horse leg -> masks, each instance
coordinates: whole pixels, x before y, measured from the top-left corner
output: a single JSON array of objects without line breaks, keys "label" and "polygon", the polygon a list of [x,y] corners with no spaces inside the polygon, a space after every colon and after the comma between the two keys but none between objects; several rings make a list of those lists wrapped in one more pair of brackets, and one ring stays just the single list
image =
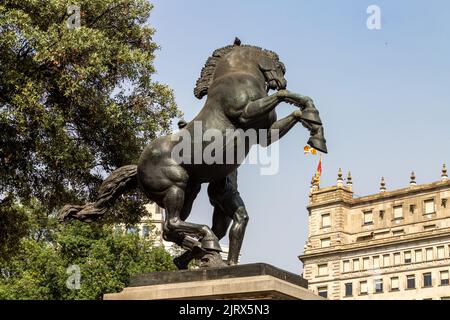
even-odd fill
[{"label": "horse leg", "polygon": [[244,108],[238,120],[243,124],[250,125],[254,122],[259,120],[262,116],[266,115],[273,110],[282,102],[286,102],[300,107],[304,110],[314,110],[314,112],[317,116],[313,122],[321,124],[320,118],[318,116],[318,112],[313,103],[311,98],[299,94],[293,93],[287,90],[281,90],[273,94],[250,102],[244,107]]},{"label": "horse leg", "polygon": [[[216,205],[213,212],[213,224],[211,229],[218,239],[220,240],[224,238],[230,225],[232,220],[220,207]],[[199,247],[195,247],[191,250],[187,250],[182,254],[174,259],[175,265],[180,269],[187,269],[190,262],[194,259],[200,257],[202,253],[197,249]]]},{"label": "horse leg", "polygon": [[286,117],[279,120],[273,123],[267,135],[266,139],[260,139],[262,138],[260,135],[259,140],[260,144],[265,147],[282,138],[286,134],[287,134],[294,125],[298,123],[301,119],[302,112],[300,110],[296,110]]},{"label": "horse leg", "polygon": [[202,249],[207,249],[221,251],[217,238],[208,226],[191,223],[183,221],[180,217],[184,205],[185,195],[185,190],[174,184],[167,192],[163,201],[167,213],[165,225],[165,230],[169,231],[169,233],[180,233],[186,235],[199,235],[201,240]]},{"label": "horse leg", "polygon": [[233,221],[229,234],[229,242],[228,265],[234,265],[238,263],[239,255],[241,249],[246,227],[248,222],[248,215],[244,203],[237,190],[237,171],[225,179],[219,181],[211,182],[208,188],[208,192],[211,202],[214,206],[216,215],[213,221],[213,230],[215,230],[219,233],[218,236],[224,236],[231,221]]},{"label": "horse leg", "polygon": [[[219,182],[213,182],[211,187],[208,188],[208,193],[210,197],[210,201],[214,208],[212,230],[213,232],[219,240],[225,236],[232,221],[232,214],[226,212],[221,204],[224,200],[219,200],[218,202],[219,195],[226,193],[226,188],[236,190],[237,188],[237,171],[235,171],[226,179],[224,179]],[[194,249],[192,250],[188,250],[178,257],[173,260],[179,269],[187,269],[189,264],[193,259],[198,258],[199,252]]]},{"label": "horse leg", "polygon": [[[185,247],[189,247],[184,253],[177,257],[173,259],[174,264],[180,269],[188,269],[188,266],[191,260],[201,255],[201,242],[193,243],[190,245],[186,245],[186,241],[196,241],[193,239],[183,237],[181,244],[182,245],[184,239]],[[196,183],[194,184],[188,184],[185,193],[185,199],[183,207],[180,214],[180,219],[184,221],[188,218],[192,209],[193,203],[201,189],[201,185]],[[170,232],[167,232],[168,236],[170,236]]]},{"label": "horse leg", "polygon": [[[257,121],[263,116],[274,110],[279,103],[286,102],[301,107],[301,119],[296,120],[303,123],[310,131],[311,138],[308,140],[308,144],[320,151],[327,153],[326,141],[324,137],[322,125],[318,110],[315,107],[312,99],[308,97],[285,90],[281,90],[271,95],[251,102],[247,104],[239,117],[239,121],[243,126],[248,126]],[[281,120],[273,129],[281,128],[285,131],[280,133],[283,135],[295,124],[294,118],[299,118],[294,113],[291,116]]]}]

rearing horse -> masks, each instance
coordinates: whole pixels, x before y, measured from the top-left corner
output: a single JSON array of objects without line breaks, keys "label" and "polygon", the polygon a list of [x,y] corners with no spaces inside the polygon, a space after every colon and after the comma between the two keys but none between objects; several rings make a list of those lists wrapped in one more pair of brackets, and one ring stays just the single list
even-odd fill
[{"label": "rearing horse", "polygon": [[[179,268],[184,270],[193,258],[201,259],[203,267],[219,266],[223,264],[219,254],[221,250],[218,240],[225,236],[230,226],[228,265],[237,264],[248,219],[247,211],[237,189],[237,169],[241,162],[238,158],[226,163],[217,162],[207,163],[202,159],[200,163],[193,161],[197,155],[195,151],[183,153],[184,162],[177,161],[173,155],[174,148],[178,145],[180,137],[188,135],[194,137],[195,123],[201,123],[202,133],[210,129],[219,130],[224,136],[226,130],[252,130],[267,129],[269,133],[263,144],[259,136],[256,143],[268,145],[285,135],[295,124],[300,123],[310,131],[309,146],[326,153],[327,149],[321,121],[312,99],[286,90],[285,67],[276,53],[254,46],[241,45],[237,38],[234,44],[214,51],[213,55],[208,59],[194,90],[195,96],[200,99],[207,95],[206,103],[198,115],[179,131],[171,135],[160,137],[149,143],[140,157],[138,165],[128,165],[115,170],[101,185],[96,201],[83,206],[67,205],[60,210],[60,219],[75,219],[90,221],[101,217],[121,194],[131,189],[138,187],[153,201],[167,210],[163,230],[164,239],[176,243],[188,251],[173,260]],[[203,183],[209,183],[208,195],[214,208],[212,227],[187,222],[194,201]],[[277,120],[275,109],[283,101],[299,107],[284,119]],[[191,150],[202,152],[211,143],[193,138]],[[244,157],[249,151],[253,143],[246,141]],[[223,145],[219,152],[226,152],[227,146]],[[268,95],[270,90],[275,90],[275,93]]]}]

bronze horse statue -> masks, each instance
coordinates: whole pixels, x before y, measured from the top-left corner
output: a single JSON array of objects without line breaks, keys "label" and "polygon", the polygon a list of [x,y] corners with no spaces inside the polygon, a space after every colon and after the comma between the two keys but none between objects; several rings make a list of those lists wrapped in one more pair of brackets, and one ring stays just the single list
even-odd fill
[{"label": "bronze horse statue", "polygon": [[[193,139],[191,151],[184,152],[183,157],[189,161],[180,162],[175,159],[173,152],[182,136],[195,134],[195,123],[201,123],[202,134],[211,128],[223,133],[227,130],[239,130],[244,131],[265,129],[269,132],[264,142],[258,138],[257,143],[266,146],[285,135],[295,124],[300,123],[310,131],[309,145],[318,150],[326,153],[327,149],[321,120],[312,99],[286,90],[285,67],[276,53],[252,45],[241,45],[240,40],[236,38],[235,43],[216,50],[207,61],[196,84],[194,94],[199,99],[207,96],[205,104],[197,116],[189,123],[184,123],[179,131],[171,135],[160,137],[149,143],[143,152],[137,165],[128,165],[117,169],[102,183],[96,201],[83,206],[67,205],[60,210],[60,220],[73,219],[88,221],[100,218],[121,194],[136,187],[141,189],[150,200],[155,202],[166,211],[163,233],[164,240],[173,242],[187,250],[181,255],[173,260],[179,269],[186,269],[191,259],[198,259],[203,267],[221,266],[225,264],[220,257],[219,240],[225,236],[229,228],[229,251],[227,265],[237,264],[248,220],[247,211],[237,189],[237,171],[242,159],[233,158],[231,163],[215,162],[211,163],[191,161],[212,142]],[[203,183],[208,183],[208,195],[211,203],[214,207],[212,228],[203,225],[187,222],[194,201]],[[278,120],[275,109],[282,101],[294,105],[298,108],[285,118]],[[245,157],[254,143],[245,141]],[[227,147],[223,146],[218,152],[224,152]],[[276,91],[269,95],[270,90]]]}]

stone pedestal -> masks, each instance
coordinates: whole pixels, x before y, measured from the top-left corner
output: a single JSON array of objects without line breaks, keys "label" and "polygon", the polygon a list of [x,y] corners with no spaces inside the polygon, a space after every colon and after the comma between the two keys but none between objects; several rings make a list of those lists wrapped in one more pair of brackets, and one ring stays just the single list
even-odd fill
[{"label": "stone pedestal", "polygon": [[149,300],[172,299],[200,300],[241,299],[261,299],[314,300],[323,299],[307,289],[307,281],[298,275],[282,270],[267,264],[258,263],[237,266],[199,270],[168,271],[151,273],[133,277],[130,282],[130,286],[119,293],[107,294],[103,295],[105,300]]}]

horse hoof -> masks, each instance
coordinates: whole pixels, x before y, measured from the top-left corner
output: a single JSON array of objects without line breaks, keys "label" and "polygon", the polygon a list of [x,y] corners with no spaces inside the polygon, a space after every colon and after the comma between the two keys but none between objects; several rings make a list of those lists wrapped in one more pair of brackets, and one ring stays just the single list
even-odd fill
[{"label": "horse hoof", "polygon": [[307,143],[309,145],[315,149],[321,151],[319,152],[328,153],[327,150],[326,141],[324,137],[323,128],[324,127],[321,127],[316,134],[312,135],[309,139]]},{"label": "horse hoof", "polygon": [[207,250],[211,250],[221,252],[222,250],[219,243],[217,238],[213,237],[204,237],[201,242],[201,245],[202,249]]}]

